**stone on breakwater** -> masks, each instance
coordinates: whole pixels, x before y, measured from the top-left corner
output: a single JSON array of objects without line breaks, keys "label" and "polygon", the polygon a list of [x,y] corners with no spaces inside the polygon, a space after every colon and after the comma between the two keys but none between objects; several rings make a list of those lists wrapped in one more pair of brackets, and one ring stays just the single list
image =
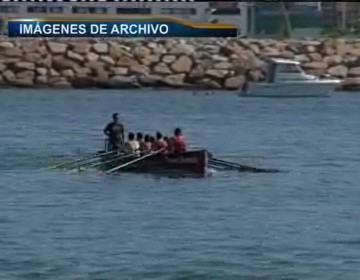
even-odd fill
[{"label": "stone on breakwater", "polygon": [[21,47],[25,54],[26,53],[38,53],[41,55],[46,53],[46,46],[42,41],[32,40],[21,41]]},{"label": "stone on breakwater", "polygon": [[245,77],[242,75],[237,76],[231,77],[226,79],[225,83],[225,87],[226,89],[235,90],[239,88],[243,85],[245,81]]},{"label": "stone on breakwater", "polygon": [[73,79],[75,75],[74,71],[71,69],[66,69],[68,70],[63,70],[61,73],[62,76],[66,78]]},{"label": "stone on breakwater", "polygon": [[24,70],[26,71],[18,72],[16,74],[16,79],[34,79],[35,77],[35,72],[30,70]]},{"label": "stone on breakwater", "polygon": [[322,70],[327,68],[328,67],[327,63],[323,62],[313,61],[314,62],[309,62],[304,64],[303,67],[306,69],[320,69]]},{"label": "stone on breakwater", "polygon": [[227,70],[229,70],[233,68],[232,64],[228,62],[221,62],[219,63],[218,63],[214,65],[214,69]]},{"label": "stone on breakwater", "polygon": [[36,70],[37,74],[39,74],[41,76],[46,76],[48,72],[49,71],[45,68],[37,68]]},{"label": "stone on breakwater", "polygon": [[199,83],[200,86],[205,88],[206,89],[220,89],[222,88],[221,84],[211,79],[207,78],[200,80]]},{"label": "stone on breakwater", "polygon": [[167,63],[165,64],[170,64],[174,62],[177,58],[175,55],[164,55],[162,58],[162,62]]},{"label": "stone on breakwater", "polygon": [[2,64],[1,62],[0,65],[0,74],[2,72],[7,68],[6,65]]},{"label": "stone on breakwater", "polygon": [[24,58],[23,60],[27,62],[30,62],[37,63],[43,59],[41,55],[42,54],[36,53],[25,53]]},{"label": "stone on breakwater", "polygon": [[32,78],[28,77],[29,78],[25,78],[15,79],[17,80],[13,81],[13,85],[19,87],[32,87],[34,86],[34,82]]},{"label": "stone on breakwater", "polygon": [[83,62],[85,60],[84,56],[80,55],[80,54],[70,50],[68,51],[67,52],[67,56],[68,58],[78,62]]},{"label": "stone on breakwater", "polygon": [[154,73],[157,74],[172,74],[172,71],[170,69],[166,64],[161,62],[162,63],[158,63],[153,69]]},{"label": "stone on breakwater", "polygon": [[188,76],[189,78],[194,80],[203,78],[205,74],[205,71],[203,67],[199,64],[197,66],[193,68],[191,72],[190,72]]},{"label": "stone on breakwater", "polygon": [[35,64],[31,62],[17,62],[15,65],[16,69],[23,70],[23,69],[28,70],[35,70]]},{"label": "stone on breakwater", "polygon": [[309,57],[308,56],[304,54],[299,54],[301,55],[296,55],[294,56],[294,60],[300,63],[306,63],[310,61]]},{"label": "stone on breakwater", "polygon": [[101,61],[108,65],[114,65],[116,64],[115,60],[111,57],[107,55],[101,55],[99,59],[99,61]]},{"label": "stone on breakwater", "polygon": [[100,54],[104,54],[108,53],[108,44],[106,43],[96,43],[92,46],[95,53]]},{"label": "stone on breakwater", "polygon": [[188,73],[191,69],[193,61],[187,56],[185,55],[183,55],[177,59],[171,66],[171,69],[176,73]]},{"label": "stone on breakwater", "polygon": [[52,77],[60,77],[60,73],[57,71],[53,69],[50,69],[50,71],[49,76]]},{"label": "stone on breakwater", "polygon": [[21,57],[23,54],[22,50],[19,49],[19,48],[13,47],[15,48],[6,48],[2,50],[1,49],[1,54],[2,56],[11,57]]},{"label": "stone on breakwater", "polygon": [[360,77],[360,65],[359,67],[355,67],[350,69],[348,72],[349,77]]},{"label": "stone on breakwater", "polygon": [[130,73],[135,74],[144,74],[148,75],[150,72],[150,68],[148,66],[144,65],[132,65],[131,67],[130,65],[129,71]]},{"label": "stone on breakwater", "polygon": [[4,42],[0,42],[0,49],[11,48],[15,47],[14,46],[14,44],[10,42],[2,41]]},{"label": "stone on breakwater", "polygon": [[47,85],[48,83],[48,77],[46,76],[37,76],[35,80],[35,84],[42,85]]},{"label": "stone on breakwater", "polygon": [[343,59],[342,58],[340,55],[334,55],[330,56],[327,56],[323,58],[323,61],[329,65],[329,66],[333,66],[336,65],[341,64]]},{"label": "stone on breakwater", "polygon": [[80,42],[70,43],[70,44],[72,47],[72,51],[78,54],[83,55],[84,55],[90,52],[91,46],[91,44],[90,44],[85,41],[84,42]]},{"label": "stone on breakwater", "polygon": [[105,63],[100,61],[91,61],[87,63],[86,62],[84,66],[89,69],[92,70],[93,73],[98,74],[100,72],[105,71],[104,69]]},{"label": "stone on breakwater", "polygon": [[139,58],[144,58],[150,55],[151,53],[151,49],[150,51],[147,47],[141,46],[137,46],[139,47],[135,47],[132,53],[133,53],[134,57]]},{"label": "stone on breakwater", "polygon": [[70,69],[74,68],[75,62],[61,55],[57,56],[54,56],[52,60],[52,65],[55,70],[60,71],[68,69]]},{"label": "stone on breakwater", "polygon": [[[254,82],[264,80],[266,73],[266,58],[275,57],[293,59],[300,62],[307,72],[318,76],[329,74],[334,77],[347,78],[360,77],[360,40],[332,39],[318,40],[290,41],[246,39],[190,39],[113,39],[105,41],[90,39],[65,40],[35,39],[14,40],[8,39],[0,39],[0,71],[1,83],[12,86],[71,87],[81,88],[98,86],[109,88],[125,88],[142,86],[193,87],[236,89],[241,87],[244,82],[244,74],[249,73],[248,77]],[[346,88],[350,88],[349,83],[354,83],[354,79],[347,79],[345,84]]]},{"label": "stone on breakwater", "polygon": [[219,79],[223,78],[228,74],[228,70],[211,69],[209,69],[204,73],[208,76],[215,78],[219,78]]},{"label": "stone on breakwater", "polygon": [[8,69],[9,70],[4,71],[2,74],[3,77],[5,81],[9,82],[10,84],[14,81],[15,81],[16,78],[14,72]]},{"label": "stone on breakwater", "polygon": [[195,52],[195,47],[187,44],[180,44],[178,45],[174,45],[176,46],[171,49],[170,49],[168,53],[170,54],[177,55],[186,54],[184,55],[189,55]]},{"label": "stone on breakwater", "polygon": [[158,54],[154,54],[152,55],[148,55],[147,57],[140,59],[140,63],[146,66],[151,66],[151,65],[160,61],[160,56]]},{"label": "stone on breakwater", "polygon": [[37,67],[46,67],[48,69],[52,67],[52,57],[51,55],[47,55],[46,57],[36,62]]},{"label": "stone on breakwater", "polygon": [[66,51],[68,47],[68,45],[64,43],[52,42],[51,41],[47,44],[49,49],[52,55],[53,54],[64,54]]},{"label": "stone on breakwater", "polygon": [[88,76],[91,76],[92,71],[89,68],[81,67],[78,66],[74,68],[74,71],[76,75],[76,78],[82,78],[86,77],[93,78]]},{"label": "stone on breakwater", "polygon": [[98,54],[91,52],[85,55],[87,56],[84,58],[88,61],[94,61],[98,60],[99,56]]},{"label": "stone on breakwater", "polygon": [[347,67],[342,65],[340,65],[332,67],[327,70],[327,73],[335,77],[344,78],[346,77],[348,72],[348,68]]},{"label": "stone on breakwater", "polygon": [[117,61],[117,65],[120,66],[124,66],[131,67],[129,66],[139,65],[139,62],[132,58],[127,56],[123,56]]},{"label": "stone on breakwater", "polygon": [[127,67],[112,67],[111,70],[114,75],[118,75],[125,76],[128,74],[129,70]]},{"label": "stone on breakwater", "polygon": [[173,74],[175,75],[170,75],[166,76],[163,80],[164,83],[171,86],[176,87],[184,86],[184,80],[186,76],[185,74]]},{"label": "stone on breakwater", "polygon": [[321,62],[323,60],[322,56],[318,53],[312,53],[308,54],[308,56],[309,57],[311,61],[316,62]]}]

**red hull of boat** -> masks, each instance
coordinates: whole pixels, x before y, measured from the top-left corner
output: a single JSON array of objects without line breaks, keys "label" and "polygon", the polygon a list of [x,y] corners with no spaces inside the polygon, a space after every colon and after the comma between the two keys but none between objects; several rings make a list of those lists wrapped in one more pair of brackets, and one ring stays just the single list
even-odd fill
[{"label": "red hull of boat", "polygon": [[[163,155],[161,154],[146,158],[123,169],[120,169],[123,171],[139,173],[168,173],[181,175],[186,174],[191,174],[199,176],[205,176],[207,172],[208,164],[208,154],[206,150],[196,150],[194,151],[190,151],[180,154],[171,154]],[[122,164],[127,161],[120,160],[106,167],[114,167]]]}]

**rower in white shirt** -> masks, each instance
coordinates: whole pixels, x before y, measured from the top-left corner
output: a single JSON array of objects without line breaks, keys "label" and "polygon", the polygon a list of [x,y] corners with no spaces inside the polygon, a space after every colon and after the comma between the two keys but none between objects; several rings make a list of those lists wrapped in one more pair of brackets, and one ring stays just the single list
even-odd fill
[{"label": "rower in white shirt", "polygon": [[128,140],[124,145],[124,152],[128,153],[129,154],[140,154],[140,146],[139,142],[135,139],[135,134],[130,132],[128,135]]}]

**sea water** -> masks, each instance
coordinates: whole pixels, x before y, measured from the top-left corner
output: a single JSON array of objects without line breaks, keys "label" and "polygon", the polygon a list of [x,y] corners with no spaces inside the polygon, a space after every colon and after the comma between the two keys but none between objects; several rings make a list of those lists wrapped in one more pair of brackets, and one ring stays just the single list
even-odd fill
[{"label": "sea water", "polygon": [[[360,95],[347,94],[317,99],[262,99],[241,98],[232,93],[196,94],[178,91],[67,91],[1,90],[0,99],[0,279],[270,279],[360,279],[360,148]],[[47,168],[63,159],[92,154],[103,147],[102,130],[113,112],[119,112],[121,120],[128,131],[154,133],[158,130],[169,135],[177,125],[182,128],[192,147],[204,147],[220,158],[261,167],[278,168],[286,172],[275,174],[257,174],[219,171],[204,179],[177,179],[144,175],[126,174],[108,176],[94,170],[76,173]]]}]

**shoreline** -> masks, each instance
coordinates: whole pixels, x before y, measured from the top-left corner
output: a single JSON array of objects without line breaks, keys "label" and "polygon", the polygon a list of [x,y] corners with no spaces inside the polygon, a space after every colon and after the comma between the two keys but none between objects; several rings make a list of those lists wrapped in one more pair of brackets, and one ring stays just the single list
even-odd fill
[{"label": "shoreline", "polygon": [[85,89],[137,89],[224,90],[234,91],[242,87],[247,72],[250,82],[263,82],[266,74],[266,59],[273,57],[299,61],[306,72],[319,77],[329,76],[343,80],[339,90],[360,90],[360,39],[283,40],[261,39],[132,39],[105,40],[85,39],[17,39],[0,38],[0,88],[8,88]]}]

